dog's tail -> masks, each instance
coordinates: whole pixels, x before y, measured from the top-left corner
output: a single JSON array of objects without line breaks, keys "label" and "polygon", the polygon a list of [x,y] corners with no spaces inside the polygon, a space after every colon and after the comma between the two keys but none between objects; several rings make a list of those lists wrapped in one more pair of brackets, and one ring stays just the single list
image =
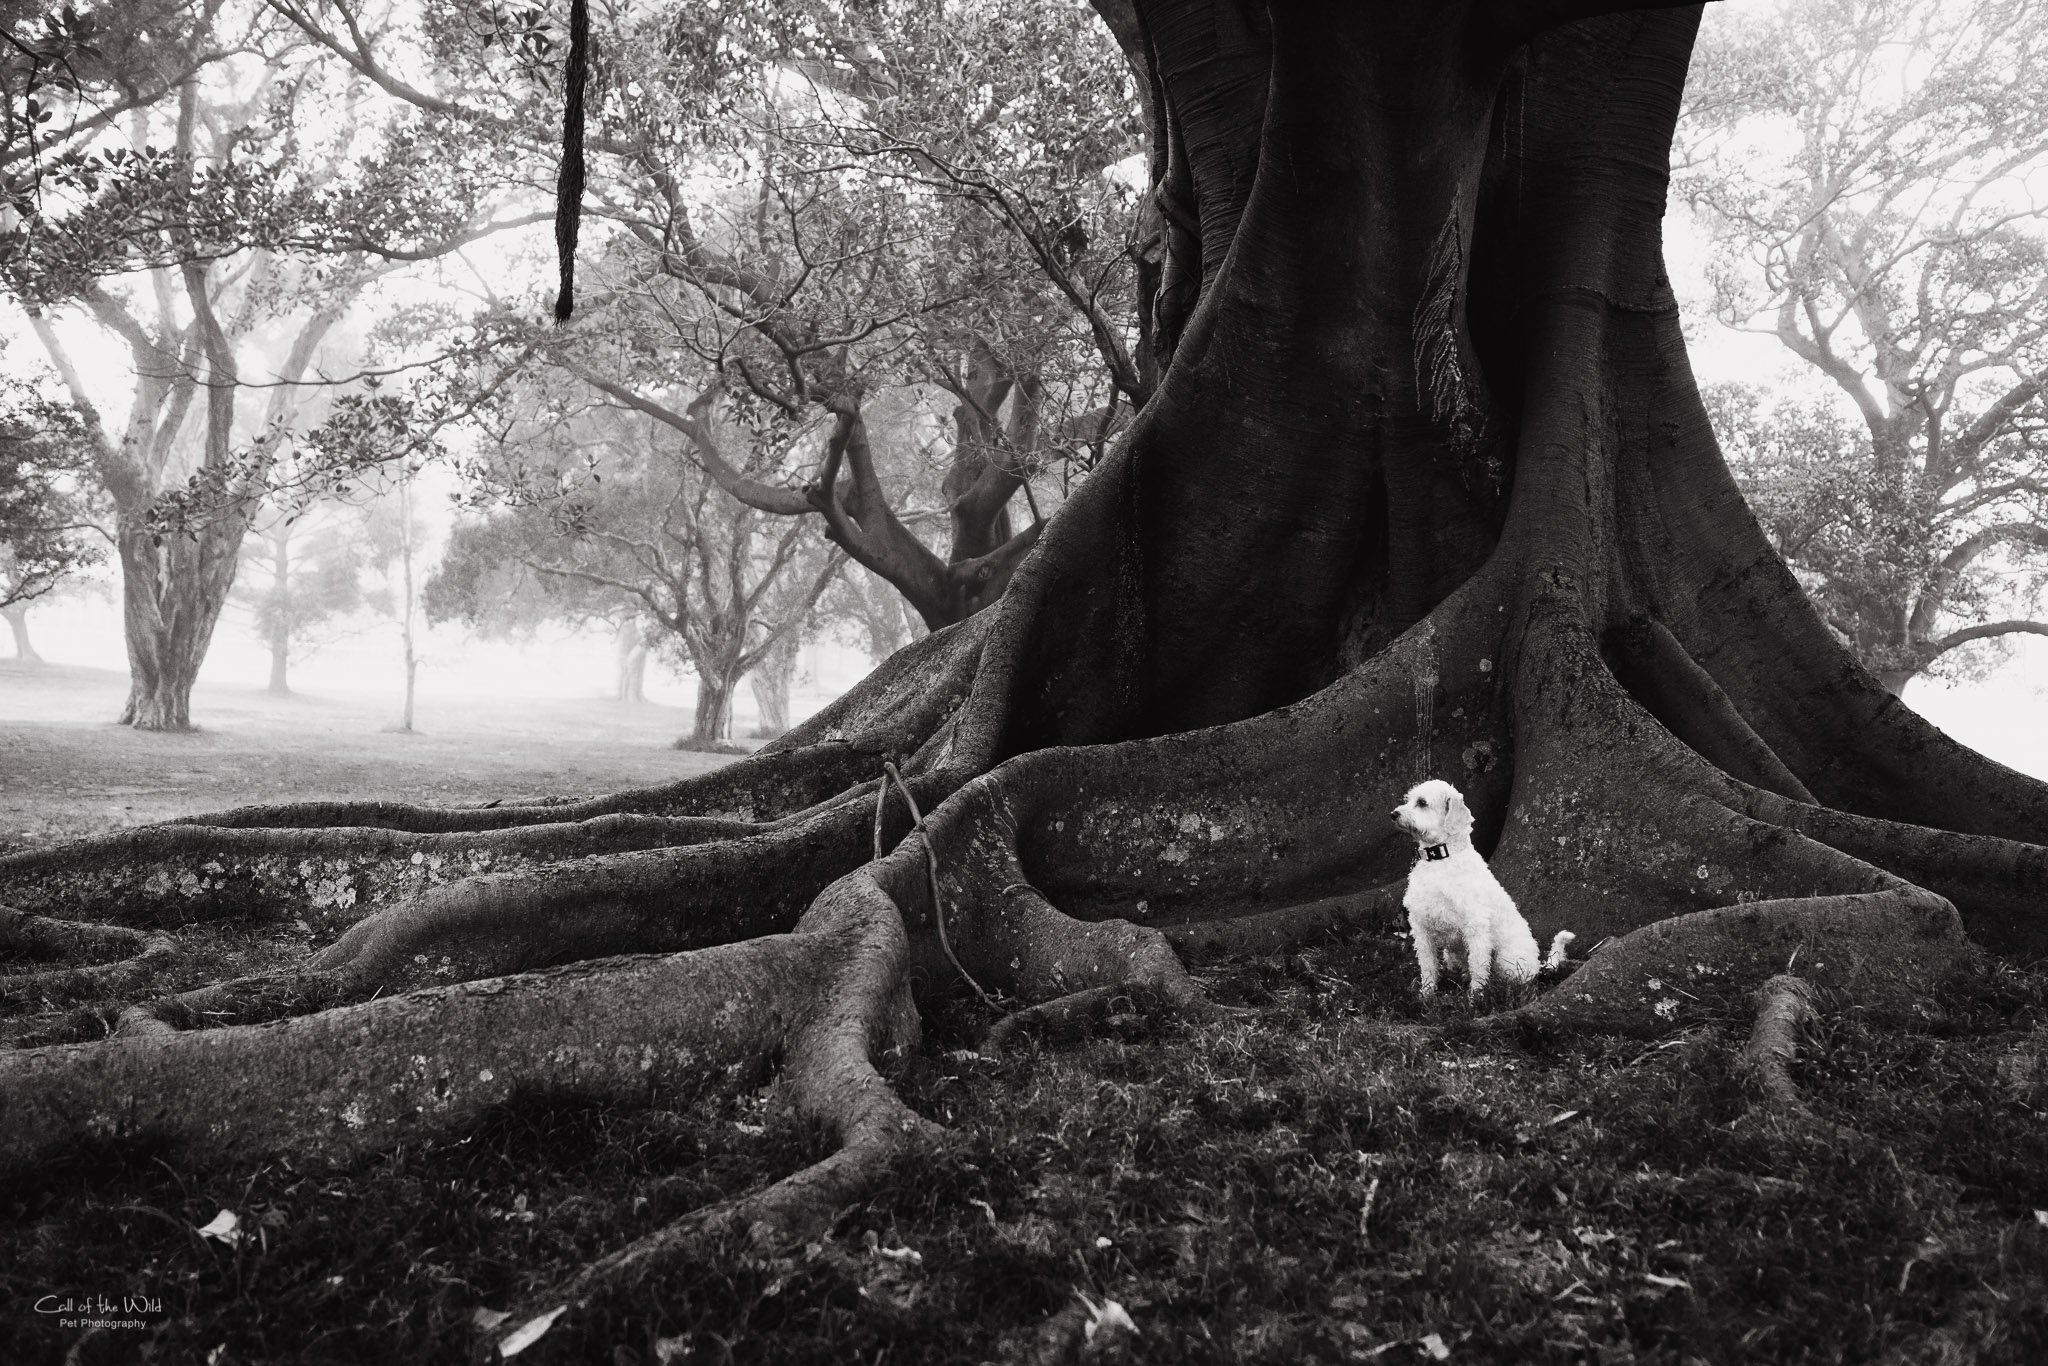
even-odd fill
[{"label": "dog's tail", "polygon": [[1559,931],[1554,937],[1548,954],[1543,965],[1544,972],[1556,972],[1566,961],[1568,945],[1576,939],[1575,933],[1569,931]]}]

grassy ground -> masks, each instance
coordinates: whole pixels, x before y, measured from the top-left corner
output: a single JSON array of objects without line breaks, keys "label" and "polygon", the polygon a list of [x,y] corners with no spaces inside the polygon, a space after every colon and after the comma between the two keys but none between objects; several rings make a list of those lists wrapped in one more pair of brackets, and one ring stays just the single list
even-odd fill
[{"label": "grassy ground", "polygon": [[[955,1057],[984,1021],[970,1002],[932,1001],[925,1048],[900,1063],[897,1080],[916,1107],[950,1127],[950,1143],[804,1249],[721,1248],[613,1296],[543,1338],[526,1359],[627,1363],[973,1362],[1021,1357],[1062,1327],[1079,1332],[1079,1295],[1119,1303],[1138,1332],[1100,1331],[1090,1359],[1159,1362],[2048,1361],[2048,986],[2048,973],[2003,967],[1939,1002],[1911,1029],[1880,1028],[1839,1007],[1795,1076],[1830,1126],[1785,1134],[1749,1121],[1729,1063],[1743,1020],[1654,1044],[1597,1040],[1506,1048],[1474,1038],[1463,1006],[1414,1003],[1407,951],[1391,927],[1317,950],[1226,965],[1208,977],[1214,996],[1249,1013],[1203,1029],[1121,1015],[1089,1042],[1033,1045],[996,1063]],[[525,1304],[587,1260],[708,1201],[772,1180],[821,1154],[820,1136],[745,1086],[671,1111],[623,1113],[534,1096],[457,1135],[334,1170],[194,1170],[170,1152],[87,1150],[0,1188],[0,1362],[461,1362],[490,1340],[476,1316]],[[104,1297],[128,1327],[82,1335],[35,1306]],[[197,1232],[228,1209],[247,1236],[227,1243]]]},{"label": "grassy ground", "polygon": [[673,707],[592,700],[489,701],[430,699],[421,705],[411,734],[394,733],[399,710],[393,703],[313,694],[273,697],[260,689],[202,684],[194,694],[194,734],[151,734],[113,725],[128,691],[125,673],[61,665],[28,666],[0,659],[0,851],[62,837],[244,804],[308,799],[401,798],[458,805],[541,794],[592,795],[674,779],[728,762],[727,758],[668,749],[669,742],[689,729],[689,715]]}]

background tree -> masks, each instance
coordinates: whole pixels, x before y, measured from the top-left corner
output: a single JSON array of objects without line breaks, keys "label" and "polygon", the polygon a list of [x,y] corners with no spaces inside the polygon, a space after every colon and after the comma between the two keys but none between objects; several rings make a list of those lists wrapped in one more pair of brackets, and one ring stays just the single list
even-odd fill
[{"label": "background tree", "polygon": [[660,639],[697,677],[693,730],[677,747],[712,751],[728,745],[734,693],[745,675],[780,668],[784,677],[766,684],[787,699],[788,643],[798,635],[842,562],[807,521],[770,517],[720,494],[680,449],[680,441],[662,425],[606,404],[564,404],[558,384],[538,383],[510,394],[491,457],[469,470],[507,506],[483,521],[458,526],[427,597],[432,616],[491,620],[511,581],[528,575],[571,616],[639,612],[661,629]]},{"label": "background tree", "polygon": [[[928,624],[955,621],[994,598],[1037,531],[1014,526],[1009,504],[1030,476],[1099,460],[1108,438],[1157,381],[1147,325],[1133,319],[1134,249],[1126,240],[1141,125],[1128,66],[1083,6],[1013,13],[988,2],[940,13],[920,4],[883,5],[855,16],[830,3],[773,11],[737,2],[696,7],[679,23],[628,10],[594,70],[588,148],[606,169],[589,217],[618,231],[586,249],[585,317],[598,345],[552,348],[554,362],[696,441],[693,400],[737,402],[742,425],[858,422],[871,395],[904,384],[942,386],[956,427],[952,467],[942,474],[951,539],[934,551],[864,461],[901,466],[903,454],[854,441],[844,465],[775,487],[744,479],[714,443],[698,449],[700,462],[730,494],[774,515],[824,517],[828,538],[905,591]],[[512,143],[532,142],[556,117],[550,40],[538,10],[493,10],[488,18],[428,5],[418,26],[376,25],[353,5],[275,5],[310,38],[395,97]],[[426,42],[440,81],[428,91],[385,60],[396,36]],[[669,376],[710,367],[715,382],[689,395],[669,393]],[[1059,98],[1041,97],[1046,70]]]},{"label": "background tree", "polygon": [[[75,400],[91,416],[95,473],[113,505],[132,684],[122,721],[147,729],[187,728],[190,691],[235,571],[240,543],[289,438],[295,401],[318,367],[323,341],[361,295],[402,261],[432,256],[488,231],[488,143],[398,102],[375,106],[354,74],[262,3],[209,3],[140,10],[158,29],[115,37],[98,23],[74,79],[40,86],[37,117],[56,130],[33,138],[32,179],[12,182],[18,230],[0,237],[0,270]],[[125,419],[113,419],[54,322],[59,312],[77,309],[128,353],[135,377]],[[292,328],[289,341],[245,356],[270,325]]]},{"label": "background tree", "polygon": [[89,431],[81,415],[71,406],[52,402],[17,381],[0,391],[0,613],[10,624],[18,661],[40,662],[27,634],[27,605],[59,585],[66,577],[99,560],[101,554],[86,487]]},{"label": "background tree", "polygon": [[888,583],[861,567],[852,567],[838,578],[821,601],[819,611],[821,626],[868,655],[871,664],[879,664],[925,633],[921,621]]},{"label": "background tree", "polygon": [[370,550],[354,508],[328,499],[309,508],[272,507],[257,516],[241,548],[241,566],[230,598],[251,611],[255,632],[270,651],[269,693],[288,695],[290,662],[323,643],[322,629],[370,604],[366,573],[372,569]]},{"label": "background tree", "polygon": [[[1009,505],[1030,478],[1076,456],[1088,461],[1153,383],[1133,320],[1132,269],[1123,234],[1135,193],[1109,170],[1136,154],[1138,127],[1128,75],[1102,27],[1074,5],[1013,12],[983,3],[940,12],[923,5],[882,6],[856,20],[827,6],[781,14],[740,5],[692,11],[692,30],[675,44],[630,43],[606,74],[606,146],[631,148],[591,211],[621,229],[595,257],[604,291],[588,304],[587,326],[614,346],[558,346],[570,372],[686,435],[701,465],[733,497],[775,516],[820,516],[834,545],[899,588],[930,627],[959,621],[997,596],[1037,531],[1014,523]],[[930,547],[873,466],[903,461],[870,431],[854,435],[872,394],[909,384],[941,391],[953,433],[938,492],[946,514],[943,546]],[[719,446],[693,398],[731,402],[746,426],[801,425],[829,412],[841,426],[845,459],[792,487],[749,480]],[[721,378],[700,394],[674,402],[652,385],[700,363]]]},{"label": "background tree", "polygon": [[1996,613],[2013,565],[2048,563],[2048,487],[2043,444],[2048,435],[2048,215],[2029,186],[2048,166],[2048,13],[2018,0],[1816,0],[1718,29],[1696,57],[1682,129],[1680,190],[1707,218],[1715,239],[1714,310],[1724,324],[1773,336],[1861,422],[1855,442],[1818,408],[1760,423],[1754,404],[1727,392],[1715,415],[1739,474],[1767,496],[1759,508],[1781,551],[1814,582],[1816,603],[1892,690],[1964,643],[2019,633],[2048,634],[2048,622]]},{"label": "background tree", "polygon": [[[755,755],[696,778],[591,801],[454,810],[367,803],[251,808],[0,860],[0,888],[38,934],[114,915],[152,924],[239,913],[303,917],[324,945],[303,970],[139,1001],[117,1035],[0,1060],[0,1163],[16,1166],[146,1128],[196,1162],[262,1151],[333,1160],[474,1118],[533,1090],[646,1104],[779,1067],[779,1094],[832,1148],[794,1173],[653,1230],[533,1301],[531,1323],[572,1356],[608,1348],[615,1288],[718,1236],[810,1240],[940,1138],[880,1070],[917,1039],[919,994],[953,988],[999,1017],[990,1048],[1036,1021],[1084,1022],[1136,1001],[1207,1015],[1186,958],[1253,945],[1267,952],[1393,913],[1414,852],[1381,813],[1419,775],[1455,774],[1476,816],[1475,841],[1537,930],[1608,942],[1559,989],[1470,1026],[1516,1040],[1576,1029],[1643,1035],[1743,1018],[1785,968],[1874,1012],[1911,1020],[1936,982],[1979,972],[1984,950],[2037,957],[2047,945],[2048,787],[1970,753],[1912,714],[1831,635],[1739,496],[1693,382],[1660,244],[1671,146],[1698,10],[1532,0],[1145,3],[1130,60],[1148,74],[1162,215],[1185,236],[1185,322],[1156,391],[987,609],[918,641],[821,714]],[[1783,1035],[1781,1012],[1763,1010],[1760,1042]]]}]

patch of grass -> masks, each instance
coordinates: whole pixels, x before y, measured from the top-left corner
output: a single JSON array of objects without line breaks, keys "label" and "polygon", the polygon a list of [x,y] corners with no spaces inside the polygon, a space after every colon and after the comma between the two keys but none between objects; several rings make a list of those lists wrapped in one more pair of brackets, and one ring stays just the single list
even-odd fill
[{"label": "patch of grass", "polygon": [[[1920,1028],[1900,1031],[1838,1011],[1793,1075],[1830,1127],[1777,1131],[1748,1122],[1730,1061],[1743,1020],[1666,1041],[1566,1040],[1507,1047],[1460,1029],[1462,1002],[1423,1008],[1410,993],[1405,947],[1376,933],[1325,949],[1227,965],[1208,979],[1216,999],[1253,1008],[1218,1025],[1135,1024],[1069,1049],[1028,1046],[996,1063],[948,1057],[983,1019],[970,1001],[930,1001],[927,1046],[896,1077],[912,1105],[950,1126],[951,1139],[809,1247],[762,1250],[733,1242],[607,1294],[520,1359],[607,1362],[976,1362],[1024,1350],[1080,1292],[1124,1305],[1141,1333],[1103,1341],[1097,1358],[1167,1362],[1422,1361],[1431,1334],[1460,1362],[2048,1361],[2048,1151],[2048,974],[2006,966],[1938,1003]],[[630,1114],[529,1097],[458,1137],[321,1174],[281,1166],[198,1175],[169,1154],[85,1152],[0,1193],[0,1361],[57,1360],[76,1337],[27,1309],[39,1294],[129,1289],[164,1301],[153,1327],[89,1339],[80,1361],[233,1361],[458,1361],[478,1346],[473,1311],[521,1306],[586,1262],[700,1205],[790,1172],[823,1151],[822,1137],[753,1090],[672,1111]],[[254,1236],[232,1247],[192,1232],[227,1207]]]}]

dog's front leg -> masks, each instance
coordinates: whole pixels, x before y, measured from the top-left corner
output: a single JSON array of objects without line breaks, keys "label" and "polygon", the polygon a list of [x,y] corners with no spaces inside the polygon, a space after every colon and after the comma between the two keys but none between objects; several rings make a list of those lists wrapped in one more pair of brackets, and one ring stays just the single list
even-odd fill
[{"label": "dog's front leg", "polygon": [[1411,926],[1411,933],[1420,971],[1419,995],[1424,999],[1430,999],[1436,994],[1438,983],[1438,950],[1428,934],[1419,926]]},{"label": "dog's front leg", "polygon": [[1468,996],[1474,999],[1481,995],[1488,983],[1491,975],[1493,954],[1493,941],[1489,935],[1467,935],[1466,945],[1469,980]]}]

